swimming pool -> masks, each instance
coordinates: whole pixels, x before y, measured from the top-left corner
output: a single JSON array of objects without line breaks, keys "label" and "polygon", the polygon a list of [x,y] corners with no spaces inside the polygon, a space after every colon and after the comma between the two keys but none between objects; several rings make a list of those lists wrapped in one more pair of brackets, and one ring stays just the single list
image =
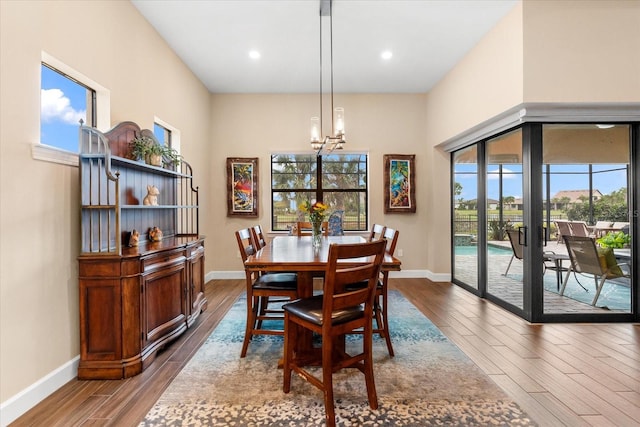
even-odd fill
[{"label": "swimming pool", "polygon": [[[468,245],[466,246],[455,246],[455,255],[477,255],[478,251],[477,246],[473,245]],[[503,255],[507,256],[512,254],[512,250],[510,248],[502,247],[492,245],[488,245],[488,255]]]}]

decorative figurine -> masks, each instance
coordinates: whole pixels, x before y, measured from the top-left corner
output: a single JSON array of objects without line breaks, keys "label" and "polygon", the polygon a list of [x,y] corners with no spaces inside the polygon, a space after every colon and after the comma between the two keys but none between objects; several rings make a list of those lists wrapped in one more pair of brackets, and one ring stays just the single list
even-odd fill
[{"label": "decorative figurine", "polygon": [[149,240],[152,242],[158,242],[162,240],[163,236],[162,230],[160,229],[156,226],[153,227],[149,229]]},{"label": "decorative figurine", "polygon": [[157,206],[158,204],[158,200],[157,200],[159,193],[160,193],[158,188],[152,185],[148,185],[147,188],[148,194],[144,197],[143,201],[143,205],[148,205]]},{"label": "decorative figurine", "polygon": [[138,246],[139,240],[139,233],[137,230],[133,229],[130,234],[128,244],[129,247],[134,247]]}]

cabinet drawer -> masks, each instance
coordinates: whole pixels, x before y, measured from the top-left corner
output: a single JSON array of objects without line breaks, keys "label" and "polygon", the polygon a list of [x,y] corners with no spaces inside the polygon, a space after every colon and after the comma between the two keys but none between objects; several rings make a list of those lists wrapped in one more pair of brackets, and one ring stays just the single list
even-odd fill
[{"label": "cabinet drawer", "polygon": [[175,264],[184,263],[186,259],[185,254],[183,249],[179,249],[175,250],[167,251],[151,255],[142,259],[142,269],[144,273],[167,267]]}]

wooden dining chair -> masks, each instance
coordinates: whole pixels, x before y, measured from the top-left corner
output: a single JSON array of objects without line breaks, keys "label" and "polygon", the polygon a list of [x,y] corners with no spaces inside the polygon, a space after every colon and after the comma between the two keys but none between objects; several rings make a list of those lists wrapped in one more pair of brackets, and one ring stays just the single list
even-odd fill
[{"label": "wooden dining chair", "polygon": [[[291,374],[293,370],[301,377],[323,391],[324,395],[326,426],[335,426],[335,414],[333,392],[333,373],[343,368],[354,367],[364,373],[369,404],[372,409],[377,409],[378,405],[374,379],[372,343],[372,321],[375,292],[385,251],[385,240],[353,244],[331,244],[329,248],[328,261],[325,273],[325,285],[323,294],[285,304],[285,331],[283,375],[283,391],[289,394],[291,386]],[[308,365],[308,355],[296,353],[296,340],[304,328],[321,336],[321,358],[322,374],[321,378],[304,367]],[[362,352],[357,354],[348,354],[343,346],[344,335],[360,328],[364,331]],[[368,287],[352,291],[344,290],[348,283],[367,281]],[[368,257],[366,263],[355,266],[344,263],[361,257]]]},{"label": "wooden dining chair", "polygon": [[[388,351],[390,357],[394,357],[394,350],[391,342],[388,318],[388,281],[389,271],[382,271],[376,287],[376,295],[373,307],[376,326],[373,330],[374,334],[378,334],[385,339]],[[383,237],[386,241],[385,253],[393,257],[399,236],[399,231],[391,228],[385,227],[385,229]],[[351,290],[364,287],[368,284],[365,281],[347,285],[347,290]]]},{"label": "wooden dining chair", "polygon": [[258,250],[266,246],[266,240],[260,224],[253,226],[251,229],[254,241],[256,245],[256,249]]},{"label": "wooden dining chair", "polygon": [[369,236],[367,240],[372,241],[377,240],[383,238],[385,229],[386,227],[382,225],[378,224],[373,224]]},{"label": "wooden dining chair", "polygon": [[[297,236],[312,236],[312,226],[311,222],[302,222],[298,221],[297,224]],[[328,221],[321,222],[321,227],[323,236],[328,236]]]},{"label": "wooden dining chair", "polygon": [[[287,297],[289,301],[296,299],[298,295],[297,284],[297,274],[288,272],[264,274],[250,271],[245,269],[246,281],[246,290],[247,312],[245,335],[241,352],[241,357],[245,357],[249,343],[254,335],[284,335],[284,329],[275,329],[273,322],[267,322],[268,327],[263,328],[264,320],[284,320],[284,314],[282,310],[273,310],[268,308],[269,298],[274,297]],[[235,233],[243,263],[257,251],[251,228],[240,229]]]}]

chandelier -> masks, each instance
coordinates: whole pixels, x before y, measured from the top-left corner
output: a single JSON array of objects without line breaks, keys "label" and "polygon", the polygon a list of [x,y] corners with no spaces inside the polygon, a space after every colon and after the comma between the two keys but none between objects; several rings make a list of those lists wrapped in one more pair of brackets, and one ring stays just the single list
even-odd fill
[{"label": "chandelier", "polygon": [[[320,11],[319,9],[320,22],[320,113],[319,117],[311,117],[311,147],[318,155],[329,153],[336,149],[343,149],[345,133],[344,108],[340,107],[334,107],[333,84],[333,45],[332,22],[332,0],[320,0]],[[322,137],[323,127],[323,24],[323,16],[328,16],[329,26],[329,39],[330,101],[332,113],[331,120],[331,126],[332,134]]]}]

